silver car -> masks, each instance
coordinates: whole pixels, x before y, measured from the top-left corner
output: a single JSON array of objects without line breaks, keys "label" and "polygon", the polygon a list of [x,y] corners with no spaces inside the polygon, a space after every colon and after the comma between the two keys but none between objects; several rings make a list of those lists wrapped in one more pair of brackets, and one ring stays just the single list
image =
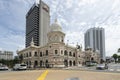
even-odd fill
[{"label": "silver car", "polygon": [[101,70],[108,69],[108,68],[107,64],[98,64],[96,67],[96,69]]},{"label": "silver car", "polygon": [[26,70],[27,69],[27,65],[25,64],[15,64],[15,67],[14,65],[13,70]]},{"label": "silver car", "polygon": [[8,70],[9,68],[7,66],[3,65],[1,67],[0,65],[0,70]]}]

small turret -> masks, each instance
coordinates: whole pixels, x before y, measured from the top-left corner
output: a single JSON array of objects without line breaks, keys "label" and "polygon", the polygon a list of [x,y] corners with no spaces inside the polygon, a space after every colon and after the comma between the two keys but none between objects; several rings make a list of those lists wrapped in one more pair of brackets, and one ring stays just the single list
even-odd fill
[{"label": "small turret", "polygon": [[34,46],[34,43],[33,36],[31,41],[30,46]]},{"label": "small turret", "polygon": [[78,41],[76,47],[76,48],[81,51],[82,49],[82,45],[78,45]]}]

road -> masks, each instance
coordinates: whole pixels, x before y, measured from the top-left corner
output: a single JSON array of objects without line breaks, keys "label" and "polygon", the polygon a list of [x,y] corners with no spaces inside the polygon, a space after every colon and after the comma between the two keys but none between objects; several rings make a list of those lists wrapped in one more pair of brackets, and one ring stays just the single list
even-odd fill
[{"label": "road", "polygon": [[[79,78],[79,80],[120,80],[120,73],[104,72],[93,71],[77,70],[48,70],[48,74],[47,72],[46,76],[42,73],[45,73],[46,70],[32,70],[30,71],[1,71],[0,74],[0,80],[70,80],[67,78]],[[39,77],[41,77],[42,74],[45,78],[46,79],[42,79]]]},{"label": "road", "polygon": [[109,66],[109,69],[107,70],[112,71],[116,71],[120,72],[120,63],[118,64],[119,63],[115,64],[111,63],[107,66]]}]

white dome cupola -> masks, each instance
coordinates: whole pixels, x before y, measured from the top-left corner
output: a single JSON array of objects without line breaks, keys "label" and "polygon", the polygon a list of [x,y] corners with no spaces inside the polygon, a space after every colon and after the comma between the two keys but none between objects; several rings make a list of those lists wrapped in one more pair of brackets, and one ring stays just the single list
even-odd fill
[{"label": "white dome cupola", "polygon": [[53,24],[52,23],[50,27],[51,31],[61,31],[62,33],[62,28],[60,24],[60,22],[59,24],[56,18],[55,21]]},{"label": "white dome cupola", "polygon": [[48,36],[48,43],[64,43],[64,39],[65,35],[62,31],[62,27],[61,26],[57,21],[57,19],[55,19],[55,21],[50,27],[50,31],[47,36]]}]

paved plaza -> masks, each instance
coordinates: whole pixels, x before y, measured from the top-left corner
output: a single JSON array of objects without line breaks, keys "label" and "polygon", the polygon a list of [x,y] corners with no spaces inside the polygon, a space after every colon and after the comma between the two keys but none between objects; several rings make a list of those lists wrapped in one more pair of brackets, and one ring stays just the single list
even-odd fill
[{"label": "paved plaza", "polygon": [[[45,77],[44,80],[70,80],[70,78],[78,78],[80,80],[120,80],[120,73],[106,72],[92,71],[76,70],[47,70],[48,71],[48,72]],[[38,79],[46,70],[30,70],[32,71],[0,71],[0,80],[40,80],[42,79]]]}]

